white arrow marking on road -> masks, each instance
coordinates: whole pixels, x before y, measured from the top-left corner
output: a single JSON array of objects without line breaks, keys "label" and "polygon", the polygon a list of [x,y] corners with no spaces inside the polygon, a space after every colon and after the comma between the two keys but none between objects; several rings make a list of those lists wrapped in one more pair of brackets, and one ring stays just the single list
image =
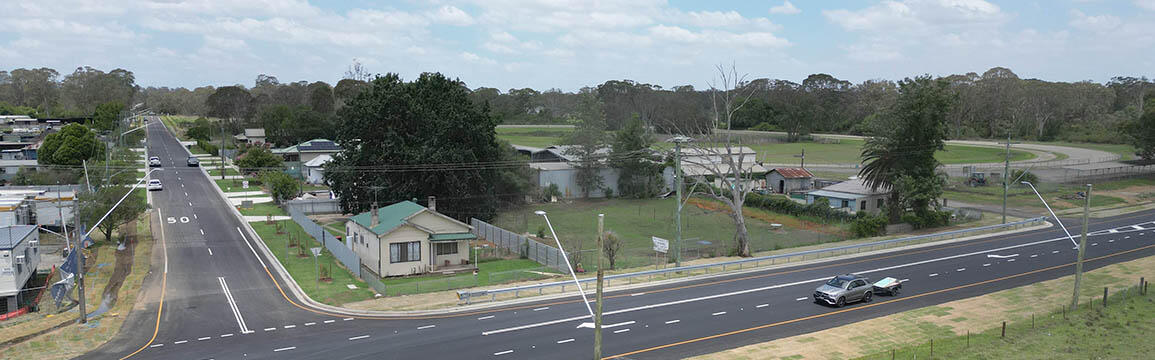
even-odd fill
[{"label": "white arrow marking on road", "polygon": [[1011,258],[1019,256],[1020,255],[1016,253],[1016,254],[1007,255],[1003,255],[987,254],[986,256],[989,258],[995,258],[1002,259]]}]

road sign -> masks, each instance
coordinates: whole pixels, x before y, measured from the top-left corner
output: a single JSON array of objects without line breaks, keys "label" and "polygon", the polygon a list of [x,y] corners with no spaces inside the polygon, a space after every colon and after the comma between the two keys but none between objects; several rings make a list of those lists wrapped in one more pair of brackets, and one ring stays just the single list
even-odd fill
[{"label": "road sign", "polygon": [[310,249],[314,257],[319,256],[322,250],[322,247],[314,247]]},{"label": "road sign", "polygon": [[247,180],[243,180],[242,183],[242,188],[246,189],[249,188],[249,181]]},{"label": "road sign", "polygon": [[656,237],[652,237],[654,251],[662,253],[666,253],[669,248],[669,242],[668,240]]}]

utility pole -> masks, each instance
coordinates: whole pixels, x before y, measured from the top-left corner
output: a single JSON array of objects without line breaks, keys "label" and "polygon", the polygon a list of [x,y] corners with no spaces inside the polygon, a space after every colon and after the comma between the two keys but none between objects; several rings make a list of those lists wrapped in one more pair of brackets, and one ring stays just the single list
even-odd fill
[{"label": "utility pole", "polygon": [[1010,151],[1011,139],[1009,130],[1007,136],[1006,149],[1005,166],[1003,176],[1004,191],[1003,192],[1002,215],[1002,223],[1006,225],[1007,203],[1007,195],[1009,187],[1009,169]]},{"label": "utility pole", "polygon": [[[83,239],[83,235],[79,234],[79,230],[72,233],[77,236],[76,242],[75,243],[77,247],[77,262],[79,309],[79,323],[83,324],[87,322],[85,291],[85,275],[85,260]],[[74,193],[73,204],[73,211],[74,225],[75,223],[77,214],[76,210],[77,206],[77,200]],[[62,218],[60,223],[64,224],[64,219]]]},{"label": "utility pole", "polygon": [[681,143],[685,140],[675,139],[675,174],[676,200],[675,227],[676,225],[675,240],[676,249],[675,258],[675,266],[680,268],[682,253],[682,233],[681,216],[683,203],[682,196],[682,191],[683,183],[681,167]]},{"label": "utility pole", "polygon": [[219,158],[220,162],[221,180],[225,180],[225,160],[225,148],[224,137],[225,139],[224,130],[224,119],[219,120],[220,126],[220,147],[218,151]]},{"label": "utility pole", "polygon": [[599,360],[603,357],[601,349],[602,343],[603,284],[604,276],[603,268],[604,234],[604,214],[598,214],[598,238],[597,245],[598,249],[597,268],[596,298],[594,340],[594,359]]},{"label": "utility pole", "polygon": [[1088,229],[1089,211],[1091,200],[1091,196],[1092,184],[1087,184],[1087,190],[1085,196],[1085,201],[1083,217],[1082,233],[1078,248],[1078,256],[1076,264],[1076,269],[1073,295],[1071,305],[1071,309],[1077,309],[1079,293],[1081,282],[1087,235]]},{"label": "utility pole", "polygon": [[805,170],[805,150],[803,146],[801,149],[801,155],[794,155],[795,157],[799,157],[800,159],[800,167]]}]

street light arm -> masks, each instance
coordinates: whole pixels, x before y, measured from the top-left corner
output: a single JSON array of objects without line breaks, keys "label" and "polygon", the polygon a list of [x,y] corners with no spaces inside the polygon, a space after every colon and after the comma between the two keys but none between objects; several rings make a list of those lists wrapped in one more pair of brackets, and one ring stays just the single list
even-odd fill
[{"label": "street light arm", "polygon": [[1063,224],[1059,218],[1053,211],[1046,202],[1041,196],[1033,184],[1027,181],[1022,181],[1021,183],[1028,185],[1036,194],[1055,220],[1060,226],[1067,235],[1077,249],[1079,247],[1078,242],[1075,241],[1072,236]]},{"label": "street light arm", "polygon": [[123,201],[146,179],[148,179],[150,174],[155,171],[160,169],[150,169],[144,177],[143,177],[135,184],[133,186],[117,203],[110,208],[108,212],[101,217],[88,231],[82,238],[77,240],[80,241],[88,237]]},{"label": "street light arm", "polygon": [[544,211],[540,211],[536,213],[541,215],[546,221],[551,233],[555,240],[566,264],[569,269],[583,299],[583,302],[590,314],[591,318],[595,317],[592,307],[591,307],[582,287],[576,276],[576,273],[572,267],[556,233],[555,233],[551,223]]}]

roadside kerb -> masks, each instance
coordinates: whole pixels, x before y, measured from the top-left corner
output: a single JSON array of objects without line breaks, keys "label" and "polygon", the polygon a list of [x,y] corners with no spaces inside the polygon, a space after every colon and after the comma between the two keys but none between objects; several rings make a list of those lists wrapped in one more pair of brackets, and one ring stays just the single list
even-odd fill
[{"label": "roadside kerb", "polygon": [[[909,243],[944,238],[963,237],[986,231],[1015,229],[1026,226],[1042,224],[1047,218],[1040,217],[1004,224],[999,224],[902,238],[822,249],[736,260],[718,263],[666,268],[606,276],[605,281],[624,280],[631,283],[635,277],[651,277],[655,275],[668,275],[675,273],[701,271],[708,275],[710,268],[721,268],[719,272],[726,272],[728,267],[735,267],[742,269],[747,266],[758,267],[764,262],[768,262],[772,265],[778,263],[789,263],[792,258],[804,260],[811,255],[816,259],[850,254],[858,255],[865,249],[872,251],[878,249],[886,249],[892,245],[897,248],[899,243]],[[465,290],[457,292],[459,299],[464,300],[466,304],[471,304],[473,299],[489,297],[492,301],[497,295],[512,293],[518,298],[520,292],[536,290],[540,294],[546,288],[560,288],[563,293],[566,287],[574,286],[572,281],[559,281],[548,283],[528,285],[508,288],[472,291]],[[577,280],[583,282],[593,282],[594,277]],[[829,256],[823,257],[822,253]]]}]

